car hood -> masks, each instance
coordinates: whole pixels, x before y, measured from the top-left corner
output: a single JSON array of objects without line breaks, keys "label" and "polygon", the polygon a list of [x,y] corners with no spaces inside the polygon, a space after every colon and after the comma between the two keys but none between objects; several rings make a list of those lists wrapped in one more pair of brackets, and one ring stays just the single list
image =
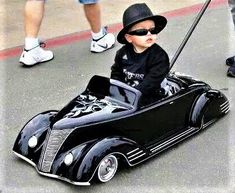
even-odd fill
[{"label": "car hood", "polygon": [[90,95],[80,95],[72,101],[64,108],[58,114],[53,125],[53,129],[59,129],[72,128],[86,125],[96,123],[100,121],[104,121],[107,120],[130,113],[134,109],[129,106],[122,104],[118,101],[111,100],[110,98],[105,99],[107,98],[98,99],[97,97]]}]

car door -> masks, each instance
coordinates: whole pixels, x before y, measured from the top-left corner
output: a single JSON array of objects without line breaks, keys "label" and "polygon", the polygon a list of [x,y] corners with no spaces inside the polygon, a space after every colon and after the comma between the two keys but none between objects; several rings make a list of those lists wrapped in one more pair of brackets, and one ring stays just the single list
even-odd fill
[{"label": "car door", "polygon": [[172,96],[153,105],[138,111],[133,115],[117,121],[111,126],[116,128],[121,129],[125,136],[132,139],[137,142],[141,145],[145,146],[149,146],[160,142],[165,139],[175,135],[187,129],[192,105],[195,99],[198,95],[198,91],[196,92],[192,90],[188,92],[181,90],[176,96]]}]

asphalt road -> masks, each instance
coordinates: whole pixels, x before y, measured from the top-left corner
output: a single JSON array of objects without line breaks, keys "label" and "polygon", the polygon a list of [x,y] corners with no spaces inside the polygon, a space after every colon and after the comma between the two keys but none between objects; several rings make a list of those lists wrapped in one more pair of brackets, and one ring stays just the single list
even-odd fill
[{"label": "asphalt road", "polygon": [[[113,49],[101,54],[92,54],[88,52],[89,46],[89,40],[54,48],[55,57],[53,61],[30,68],[23,68],[18,62],[18,58],[11,58],[0,62],[1,79],[5,80],[1,86],[1,93],[3,109],[1,109],[1,139],[0,143],[1,157],[0,161],[1,179],[0,193],[73,193],[78,192],[89,193],[98,192],[102,193],[111,192],[117,193],[121,192],[132,193],[200,193],[235,193],[235,126],[234,115],[235,108],[234,104],[235,94],[234,79],[227,78],[225,74],[227,68],[224,63],[225,58],[233,54],[235,49],[233,32],[228,8],[223,5],[215,9],[208,10],[172,70],[189,74],[207,82],[214,88],[222,90],[230,100],[231,110],[229,114],[199,134],[142,164],[132,168],[120,170],[113,180],[105,184],[97,184],[87,187],[74,186],[64,182],[40,176],[35,169],[15,156],[11,150],[16,136],[26,121],[36,114],[45,110],[62,108],[71,99],[84,90],[89,79],[95,74],[109,76],[111,66],[114,58],[115,52],[120,46],[119,44]],[[159,44],[166,49],[170,57],[172,57],[192,22],[195,15],[170,18],[168,26],[159,38]]]}]

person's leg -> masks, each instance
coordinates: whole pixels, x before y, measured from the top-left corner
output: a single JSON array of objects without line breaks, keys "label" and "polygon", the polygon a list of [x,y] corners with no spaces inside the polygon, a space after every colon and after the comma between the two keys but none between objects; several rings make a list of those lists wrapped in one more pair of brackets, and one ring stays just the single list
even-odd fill
[{"label": "person's leg", "polygon": [[25,47],[19,61],[24,64],[27,65],[35,65],[33,64],[44,62],[53,59],[53,52],[44,50],[40,47],[40,43],[38,39],[38,34],[40,29],[41,23],[43,19],[44,13],[45,0],[28,0],[25,5],[24,13],[25,35]]},{"label": "person's leg", "polygon": [[85,15],[90,25],[92,32],[96,33],[100,32],[101,28],[101,20],[100,5],[97,3],[93,4],[84,4],[84,9]]},{"label": "person's leg", "polygon": [[229,1],[229,5],[231,9],[231,13],[234,25],[235,28],[235,0],[229,0],[228,3]]},{"label": "person's leg", "polygon": [[[235,77],[235,56],[233,56],[226,59],[226,63],[229,67],[230,66],[227,72],[227,75],[231,77]],[[235,0],[228,0],[229,5],[231,9],[231,13],[234,25],[234,31],[235,29]]]},{"label": "person's leg", "polygon": [[[234,30],[235,28],[235,0],[228,0],[229,6],[231,10],[231,13],[234,25]],[[233,64],[235,60],[235,56],[233,56],[226,59],[226,64],[229,66],[233,65]]]},{"label": "person's leg", "polygon": [[24,14],[25,22],[25,29],[26,37],[33,38],[37,38],[38,34],[41,24],[44,14],[44,9],[45,1],[43,0],[28,0],[25,5],[25,10]]},{"label": "person's leg", "polygon": [[112,48],[115,42],[115,37],[113,34],[109,33],[107,33],[106,28],[102,27],[101,22],[101,11],[100,6],[98,2],[98,0],[79,0],[84,6],[84,11],[86,18],[90,25],[91,29],[92,39],[90,48],[91,52],[99,53],[107,50],[108,49]]}]

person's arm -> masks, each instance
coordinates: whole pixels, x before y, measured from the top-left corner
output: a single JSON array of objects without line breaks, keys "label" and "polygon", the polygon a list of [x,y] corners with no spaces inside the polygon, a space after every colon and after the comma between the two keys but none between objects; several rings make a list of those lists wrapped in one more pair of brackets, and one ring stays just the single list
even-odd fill
[{"label": "person's arm", "polygon": [[116,54],[115,58],[114,63],[111,68],[111,78],[114,79],[119,80],[123,82],[124,82],[124,77],[123,70],[121,64],[120,54],[119,50]]},{"label": "person's arm", "polygon": [[158,91],[156,90],[160,89],[160,85],[161,83],[169,72],[169,60],[168,55],[164,52],[162,52],[155,57],[154,57],[151,63],[149,64],[148,65],[148,69],[149,67],[147,74],[146,74],[144,79],[136,88],[141,91],[143,95],[148,95],[152,93]]}]

